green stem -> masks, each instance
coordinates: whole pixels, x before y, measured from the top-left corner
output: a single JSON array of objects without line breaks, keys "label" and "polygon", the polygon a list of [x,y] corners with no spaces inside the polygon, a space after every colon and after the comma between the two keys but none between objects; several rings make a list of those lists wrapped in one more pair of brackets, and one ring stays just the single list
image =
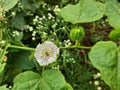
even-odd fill
[{"label": "green stem", "polygon": [[[64,47],[60,47],[60,49],[91,49],[91,47],[87,46],[82,46],[76,45],[78,46],[74,46]],[[24,50],[35,51],[35,48],[25,47],[21,46],[9,45],[9,48],[13,48],[20,49]]]},{"label": "green stem", "polygon": [[82,48],[81,52],[83,53],[85,59],[85,63],[87,63],[87,57],[85,52]]},{"label": "green stem", "polygon": [[91,33],[94,33],[95,31],[96,25],[94,21],[92,24],[93,26],[91,30]]},{"label": "green stem", "polygon": [[33,48],[26,47],[20,46],[10,45],[9,48],[13,48],[25,50],[34,51],[36,50]]},{"label": "green stem", "polygon": [[83,46],[70,46],[66,47],[60,47],[60,49],[91,49],[91,47]]},{"label": "green stem", "polygon": [[42,67],[42,72],[46,71],[45,70],[45,66]]},{"label": "green stem", "polygon": [[2,39],[2,22],[0,22],[0,42]]},{"label": "green stem", "polygon": [[76,40],[75,45],[76,46],[80,45],[79,44],[78,40]]},{"label": "green stem", "polygon": [[2,39],[2,29],[0,29],[0,42]]},{"label": "green stem", "polygon": [[40,66],[36,60],[33,60],[39,73],[40,74],[41,73]]}]

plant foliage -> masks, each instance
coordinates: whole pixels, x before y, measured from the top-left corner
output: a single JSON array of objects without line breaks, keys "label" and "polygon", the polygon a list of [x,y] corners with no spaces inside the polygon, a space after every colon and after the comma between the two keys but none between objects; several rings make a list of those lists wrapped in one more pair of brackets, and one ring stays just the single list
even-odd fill
[{"label": "plant foliage", "polygon": [[[111,90],[120,90],[120,46],[119,48],[120,42],[120,1],[118,0],[0,0],[0,90]],[[43,43],[45,42],[52,42],[48,46]],[[47,66],[40,66],[45,65]]]}]

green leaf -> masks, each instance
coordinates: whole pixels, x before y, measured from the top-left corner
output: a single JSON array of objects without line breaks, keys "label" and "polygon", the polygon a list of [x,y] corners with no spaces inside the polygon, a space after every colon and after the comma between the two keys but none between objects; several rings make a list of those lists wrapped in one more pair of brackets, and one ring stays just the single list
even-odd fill
[{"label": "green leaf", "polygon": [[115,29],[111,31],[109,35],[109,38],[114,41],[119,41],[120,39],[120,29]]},{"label": "green leaf", "polygon": [[20,32],[18,33],[20,34],[15,36],[15,40],[22,40],[24,34],[22,33],[24,32]]},{"label": "green leaf", "polygon": [[[31,71],[27,71],[18,75],[14,80],[14,85],[12,90],[61,90],[62,86],[63,88],[65,84],[66,85],[65,79],[64,77],[59,71],[55,70],[47,70],[43,72],[41,77],[40,75],[36,73]],[[66,90],[74,90],[72,89],[63,89]]]},{"label": "green leaf", "polygon": [[0,0],[4,3],[3,4],[2,8],[4,8],[8,10],[12,9],[17,3],[19,0]]},{"label": "green leaf", "polygon": [[111,90],[120,90],[120,81],[119,83],[120,79],[120,54],[119,49],[115,43],[111,41],[101,41],[97,43],[92,47],[92,48],[89,54],[89,59],[90,57],[91,62],[95,68],[96,67],[99,71],[100,69],[102,79],[111,87]]},{"label": "green leaf", "polygon": [[99,2],[97,2],[93,0],[80,0],[80,2],[78,4],[74,5],[68,5],[61,10],[60,13],[61,15],[65,20],[66,21],[73,23],[73,24],[78,23],[92,22],[98,20],[103,17],[104,12],[105,8],[104,4],[103,4]]},{"label": "green leaf", "polygon": [[19,14],[21,13],[18,14],[14,17],[13,17],[11,21],[11,25],[17,29],[22,30],[24,29],[24,27],[26,24],[23,14]]},{"label": "green leaf", "polygon": [[26,46],[19,40],[15,40],[10,43],[13,45],[22,46]]},{"label": "green leaf", "polygon": [[27,10],[31,10],[33,12],[37,11],[35,10],[38,9],[39,7],[38,3],[33,2],[35,3],[28,1],[30,0],[21,0],[21,2],[23,6],[24,9]]},{"label": "green leaf", "polygon": [[9,33],[9,30],[4,28],[2,30],[2,38],[3,40],[12,41],[12,39]]},{"label": "green leaf", "polygon": [[[48,70],[44,72],[43,72],[42,76],[44,79],[47,84],[48,82],[48,86],[49,84],[50,86],[48,90],[59,90],[64,86],[65,82],[66,84],[64,76],[58,71],[56,70]],[[58,82],[59,82],[59,83],[58,84]]]},{"label": "green leaf", "polygon": [[10,89],[6,88],[6,85],[2,85],[4,86],[0,86],[0,90],[8,90]]},{"label": "green leaf", "polygon": [[107,16],[107,20],[111,26],[112,26],[117,29],[119,29],[120,27],[120,8],[119,10],[120,6],[120,2],[119,4],[118,1],[114,0],[116,1],[110,0],[106,1],[106,5],[105,3],[106,7],[105,14]]},{"label": "green leaf", "polygon": [[61,89],[59,90],[73,90],[73,89],[70,84],[66,83],[64,87]]},{"label": "green leaf", "polygon": [[26,69],[30,69],[34,67],[35,67],[34,59],[31,59],[30,56],[31,55],[30,51],[21,51],[23,50],[20,51],[15,53],[11,53],[11,54],[8,61],[8,65],[14,68],[19,69],[25,70]]},{"label": "green leaf", "polygon": [[99,68],[99,66],[111,67],[113,65],[117,62],[116,59],[116,48],[117,48],[116,44],[110,41],[107,42],[101,41],[99,42],[93,46],[89,54],[90,58],[91,61],[94,66]]}]

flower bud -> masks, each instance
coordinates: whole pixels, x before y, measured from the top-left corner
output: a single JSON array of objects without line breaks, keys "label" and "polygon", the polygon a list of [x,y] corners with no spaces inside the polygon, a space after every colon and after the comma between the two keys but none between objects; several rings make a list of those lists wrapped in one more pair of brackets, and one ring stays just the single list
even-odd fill
[{"label": "flower bud", "polygon": [[85,37],[85,33],[83,28],[81,27],[76,27],[78,28],[73,28],[70,32],[70,36],[71,40],[75,41],[78,40],[76,41],[80,41]]},{"label": "flower bud", "polygon": [[116,30],[112,30],[109,35],[109,38],[114,41],[119,41],[120,39],[120,30],[118,29],[114,29]]}]

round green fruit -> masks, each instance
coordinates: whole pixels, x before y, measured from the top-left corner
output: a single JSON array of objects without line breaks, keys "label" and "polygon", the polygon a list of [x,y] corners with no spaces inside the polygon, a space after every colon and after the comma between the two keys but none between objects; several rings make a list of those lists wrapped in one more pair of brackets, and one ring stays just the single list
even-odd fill
[{"label": "round green fruit", "polygon": [[82,27],[79,27],[71,29],[70,34],[70,38],[71,40],[75,41],[78,40],[76,41],[80,41],[85,37],[85,33],[83,28]]}]

